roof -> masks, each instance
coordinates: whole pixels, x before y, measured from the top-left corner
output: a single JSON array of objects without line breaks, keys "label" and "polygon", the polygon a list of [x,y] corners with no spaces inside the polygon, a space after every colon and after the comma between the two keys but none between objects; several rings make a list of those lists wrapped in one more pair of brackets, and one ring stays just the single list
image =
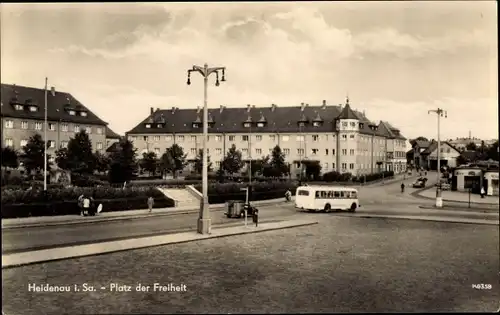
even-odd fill
[{"label": "roof", "polygon": [[[45,116],[45,90],[36,88],[1,83],[1,116],[6,117],[44,120]],[[54,96],[49,89],[47,96],[47,120],[54,121],[60,120],[64,122],[70,122],[88,124],[107,125],[107,124],[70,94],[65,92],[56,91]],[[37,106],[39,110],[32,112],[26,108],[23,110],[15,110],[14,105],[22,105],[26,107],[30,105]],[[86,112],[87,116],[75,115],[70,115],[68,110],[73,110],[76,112]]]},{"label": "roof", "polygon": [[349,99],[347,97],[346,101],[346,105],[345,106],[337,118],[338,119],[358,119],[358,118],[355,113],[354,113],[350,107],[349,103]]},{"label": "roof", "polygon": [[113,139],[121,139],[121,136],[116,133],[108,127],[106,127],[106,138]]},{"label": "roof", "polygon": [[390,138],[402,140],[406,140],[406,138],[401,135],[399,129],[398,129],[394,127],[386,121],[380,121],[379,125],[379,129],[381,129],[381,133],[382,133],[388,137]]},{"label": "roof", "polygon": [[479,152],[472,150],[468,150],[461,152],[461,155],[467,160],[472,161],[476,159],[478,157],[479,153]]},{"label": "roof", "polygon": [[429,147],[431,143],[430,141],[420,140],[415,140],[415,144],[420,148],[427,148]]},{"label": "roof", "polygon": [[[438,145],[437,141],[432,141],[428,147],[421,153],[423,155],[432,153],[433,151],[437,149],[437,145]],[[445,144],[447,145],[459,153],[462,153],[447,141],[441,141],[441,145]]]},{"label": "roof", "polygon": [[110,153],[112,152],[116,152],[114,151],[118,150],[119,146],[119,142],[115,142],[109,146],[106,150],[106,152]]},{"label": "roof", "polygon": [[[257,107],[251,106],[235,108],[231,107],[209,108],[208,110],[213,123],[208,133],[248,133],[250,128],[244,126],[244,122],[253,121],[251,132],[279,133],[318,132],[335,132],[335,120],[344,112],[347,112],[347,117],[354,115],[360,122],[360,133],[371,135],[373,131],[369,128],[370,120],[360,112],[351,109],[345,110],[341,106],[331,105],[311,105],[279,107],[273,104],[269,107]],[[194,128],[192,123],[202,123],[202,108],[182,109],[174,108],[166,110],[157,109],[126,134],[185,133],[201,133],[203,128]],[[150,127],[160,124],[161,128],[145,128],[148,123],[154,124]],[[313,126],[318,115],[322,121],[318,126]],[[256,124],[264,118],[266,122],[259,128]],[[305,126],[299,127],[299,120],[306,119]],[[377,130],[375,135],[388,136]],[[162,116],[166,124],[159,123]]]}]

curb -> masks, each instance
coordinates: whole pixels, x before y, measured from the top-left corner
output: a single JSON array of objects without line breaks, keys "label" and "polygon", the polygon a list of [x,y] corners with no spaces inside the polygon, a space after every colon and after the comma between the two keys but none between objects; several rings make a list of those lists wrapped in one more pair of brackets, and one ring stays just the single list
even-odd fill
[{"label": "curb", "polygon": [[[199,213],[199,209],[193,208],[194,209],[177,210],[173,210],[162,213],[156,213],[152,212],[151,214],[127,215],[106,218],[104,217],[99,217],[95,219],[86,220],[82,221],[77,219],[65,221],[55,222],[37,223],[21,224],[2,226],[1,230],[7,230],[27,228],[42,227],[54,226],[63,225],[71,225],[84,224],[106,222],[113,221],[132,220],[144,218],[158,217],[180,215]],[[283,201],[277,201],[273,202],[260,203],[255,206],[264,206],[279,205],[287,202]],[[217,212],[223,211],[226,207],[221,205],[211,208],[210,211]],[[145,208],[144,211],[148,211]]]},{"label": "curb", "polygon": [[464,221],[458,220],[451,218],[445,218],[441,217],[435,218],[416,216],[402,216],[394,215],[396,216],[386,215],[364,215],[360,216],[352,216],[350,217],[357,218],[382,219],[388,219],[411,220],[421,221],[442,222],[447,223],[464,224],[487,225],[492,225],[499,226],[499,221],[493,221],[489,222],[489,220],[471,221],[475,219],[471,219],[470,221]]},{"label": "curb", "polygon": [[[259,230],[260,229],[246,230],[232,233],[228,234],[214,235],[211,234],[198,238],[168,242],[160,244],[146,245],[148,244],[127,248],[113,249],[97,253],[89,254],[84,254],[67,257],[50,259],[34,261],[23,263],[11,264],[3,265],[4,257],[2,257],[2,270],[7,269],[14,268],[22,266],[65,260],[85,257],[102,255],[132,250],[177,244],[186,243],[196,241],[201,241],[209,239],[214,239],[237,235],[252,234],[263,232],[273,231],[306,226],[318,224],[318,221],[311,221],[307,222],[299,222],[287,226],[266,228]],[[26,254],[31,252],[18,253],[21,254]],[[286,222],[284,221],[277,221],[280,222]],[[15,253],[10,255],[16,255]]]},{"label": "curb", "polygon": [[[435,200],[435,198],[421,195],[420,193],[426,190],[429,190],[436,187],[430,187],[428,188],[420,189],[410,193],[412,196],[417,198],[429,200]],[[470,202],[471,205],[481,205],[496,206],[500,206],[499,204],[491,203],[486,203]],[[453,200],[447,199],[443,199],[443,202],[451,202],[465,204],[469,204],[469,202],[467,201]]]},{"label": "curb", "polygon": [[473,210],[481,210],[481,212],[486,213],[491,212],[489,213],[494,213],[499,211],[498,209],[488,208],[473,207],[469,208],[469,207],[449,206],[443,205],[443,207],[439,208],[435,206],[431,206],[419,205],[418,207],[422,209],[439,210],[447,210],[451,211],[455,210],[459,211],[470,210],[470,212],[478,212]]}]

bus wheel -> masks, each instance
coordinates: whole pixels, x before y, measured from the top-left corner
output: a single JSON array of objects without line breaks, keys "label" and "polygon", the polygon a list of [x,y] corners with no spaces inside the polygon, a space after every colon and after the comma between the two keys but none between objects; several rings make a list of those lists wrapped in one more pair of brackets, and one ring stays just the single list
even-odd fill
[{"label": "bus wheel", "polygon": [[356,203],[353,203],[350,208],[349,211],[350,212],[355,212],[357,207]]},{"label": "bus wheel", "polygon": [[324,212],[328,212],[327,213],[331,211],[331,205],[330,204],[326,204],[324,208]]}]

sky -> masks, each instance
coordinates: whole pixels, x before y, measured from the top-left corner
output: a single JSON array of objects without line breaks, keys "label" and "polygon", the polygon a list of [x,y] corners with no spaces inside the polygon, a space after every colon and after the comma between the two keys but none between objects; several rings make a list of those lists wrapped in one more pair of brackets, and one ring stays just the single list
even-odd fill
[{"label": "sky", "polygon": [[498,138],[498,75],[496,1],[350,2],[323,2],[151,3],[1,4],[1,82],[43,88],[45,76],[57,90],[70,93],[108,123],[111,129],[123,135],[148,116],[150,108],[192,108],[203,104],[203,81],[201,75],[192,75],[192,85],[186,85],[188,69],[194,65],[225,66],[227,82],[215,87],[215,77],[210,78],[208,93],[208,107],[240,107],[252,104],[258,106],[296,106],[303,102],[318,106],[325,99],[329,105],[344,103],[348,94],[352,108],[364,111],[371,121],[385,120],[398,127],[407,138],[422,136],[437,139],[437,117],[427,112],[438,107],[447,111],[447,118],[441,120],[441,137],[447,139],[471,135],[484,139]]}]

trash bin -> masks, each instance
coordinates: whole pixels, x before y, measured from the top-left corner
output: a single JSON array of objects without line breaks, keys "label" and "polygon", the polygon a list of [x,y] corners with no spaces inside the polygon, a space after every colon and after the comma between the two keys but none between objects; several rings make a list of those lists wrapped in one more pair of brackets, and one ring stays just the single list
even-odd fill
[{"label": "trash bin", "polygon": [[226,202],[226,216],[229,218],[236,217],[240,217],[242,211],[243,211],[242,207],[243,201],[235,200],[231,200]]}]

